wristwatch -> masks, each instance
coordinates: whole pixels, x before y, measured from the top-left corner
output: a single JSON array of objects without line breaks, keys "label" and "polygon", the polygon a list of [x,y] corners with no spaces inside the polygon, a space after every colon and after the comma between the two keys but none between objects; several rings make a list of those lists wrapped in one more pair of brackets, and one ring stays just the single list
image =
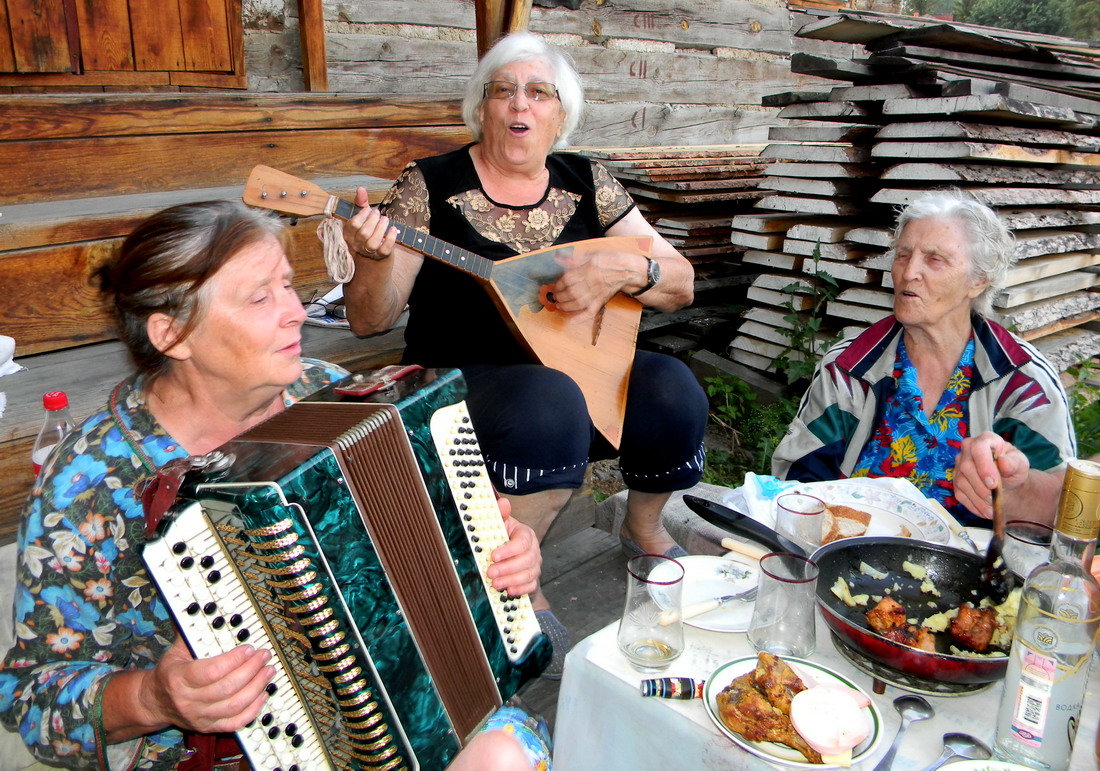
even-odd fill
[{"label": "wristwatch", "polygon": [[636,297],[652,289],[660,281],[660,265],[656,260],[647,257],[647,282],[640,290],[627,294],[631,297]]}]

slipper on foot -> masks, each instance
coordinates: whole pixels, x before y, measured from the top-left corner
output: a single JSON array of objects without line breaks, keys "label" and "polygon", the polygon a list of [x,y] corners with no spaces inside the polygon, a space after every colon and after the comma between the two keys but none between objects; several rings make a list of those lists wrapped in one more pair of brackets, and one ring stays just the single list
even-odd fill
[{"label": "slipper on foot", "polygon": [[541,673],[541,677],[551,680],[560,680],[563,672],[565,657],[572,645],[571,636],[567,628],[561,623],[550,609],[534,611],[540,628],[548,637],[552,645],[552,658],[545,670]]},{"label": "slipper on foot", "polygon": [[[624,536],[620,535],[620,541],[622,548],[624,554],[628,557],[638,556],[650,553],[642,549],[638,544]],[[688,552],[678,545],[675,545],[661,555],[667,558],[677,558],[689,556]]]}]

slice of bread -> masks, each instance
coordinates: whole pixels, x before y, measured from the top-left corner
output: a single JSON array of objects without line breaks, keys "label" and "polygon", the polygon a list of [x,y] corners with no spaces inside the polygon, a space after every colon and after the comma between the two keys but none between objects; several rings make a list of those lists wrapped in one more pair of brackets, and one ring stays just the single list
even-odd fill
[{"label": "slice of bread", "polygon": [[868,528],[871,516],[868,512],[842,505],[826,505],[822,542],[823,545],[839,539],[864,535]]}]

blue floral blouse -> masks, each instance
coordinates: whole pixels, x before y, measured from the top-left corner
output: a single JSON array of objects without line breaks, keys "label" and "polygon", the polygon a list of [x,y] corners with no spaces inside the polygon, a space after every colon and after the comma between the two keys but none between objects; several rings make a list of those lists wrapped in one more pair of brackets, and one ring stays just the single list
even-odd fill
[{"label": "blue floral blouse", "polygon": [[[149,769],[175,766],[182,749],[181,732],[171,729],[107,747],[101,729],[101,701],[105,682],[119,670],[152,667],[175,639],[175,629],[138,553],[144,522],[143,508],[133,495],[133,486],[149,473],[120,430],[108,408],[89,417],[59,446],[45,467],[25,507],[19,536],[14,618],[15,643],[0,665],[0,721],[8,730],[17,731],[33,753],[47,764],[81,768],[105,768],[109,754],[111,767]],[[170,460],[188,455],[147,410],[140,375],[122,382],[117,394],[118,415],[158,469]],[[303,376],[286,390],[288,404],[347,374],[344,370],[320,361],[303,359]]]},{"label": "blue floral blouse", "polygon": [[[136,549],[143,536],[144,513],[132,487],[149,473],[119,428],[109,408],[91,416],[67,438],[48,461],[26,505],[18,540],[17,582],[14,615],[15,643],[0,665],[0,723],[19,734],[30,750],[47,764],[79,768],[161,769],[176,766],[183,749],[182,734],[174,728],[110,746],[102,733],[101,709],[104,684],[119,670],[153,667],[175,638],[175,627]],[[118,416],[156,468],[187,454],[146,409],[141,376],[120,383],[116,400]],[[488,719],[482,730],[501,729],[519,741],[535,769],[550,770],[550,738],[544,719],[507,704]],[[345,370],[324,362],[303,358],[303,376],[286,390],[287,406],[348,374]]]},{"label": "blue floral blouse", "polygon": [[916,370],[908,356],[902,336],[898,344],[893,374],[896,391],[886,399],[882,415],[871,438],[866,444],[851,477],[902,477],[907,479],[927,496],[936,500],[949,509],[957,505],[953,483],[955,464],[963,439],[969,436],[968,408],[974,359],[974,339],[970,339],[933,413],[929,417],[925,414]]}]

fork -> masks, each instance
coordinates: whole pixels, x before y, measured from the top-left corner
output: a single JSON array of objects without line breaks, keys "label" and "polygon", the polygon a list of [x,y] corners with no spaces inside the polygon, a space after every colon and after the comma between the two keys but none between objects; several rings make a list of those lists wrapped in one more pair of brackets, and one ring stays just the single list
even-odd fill
[{"label": "fork", "polygon": [[738,593],[700,601],[684,606],[678,615],[675,610],[666,610],[661,613],[658,620],[660,625],[665,626],[674,623],[677,617],[684,620],[718,609],[734,601],[752,602],[757,594],[758,587],[754,586]]}]

